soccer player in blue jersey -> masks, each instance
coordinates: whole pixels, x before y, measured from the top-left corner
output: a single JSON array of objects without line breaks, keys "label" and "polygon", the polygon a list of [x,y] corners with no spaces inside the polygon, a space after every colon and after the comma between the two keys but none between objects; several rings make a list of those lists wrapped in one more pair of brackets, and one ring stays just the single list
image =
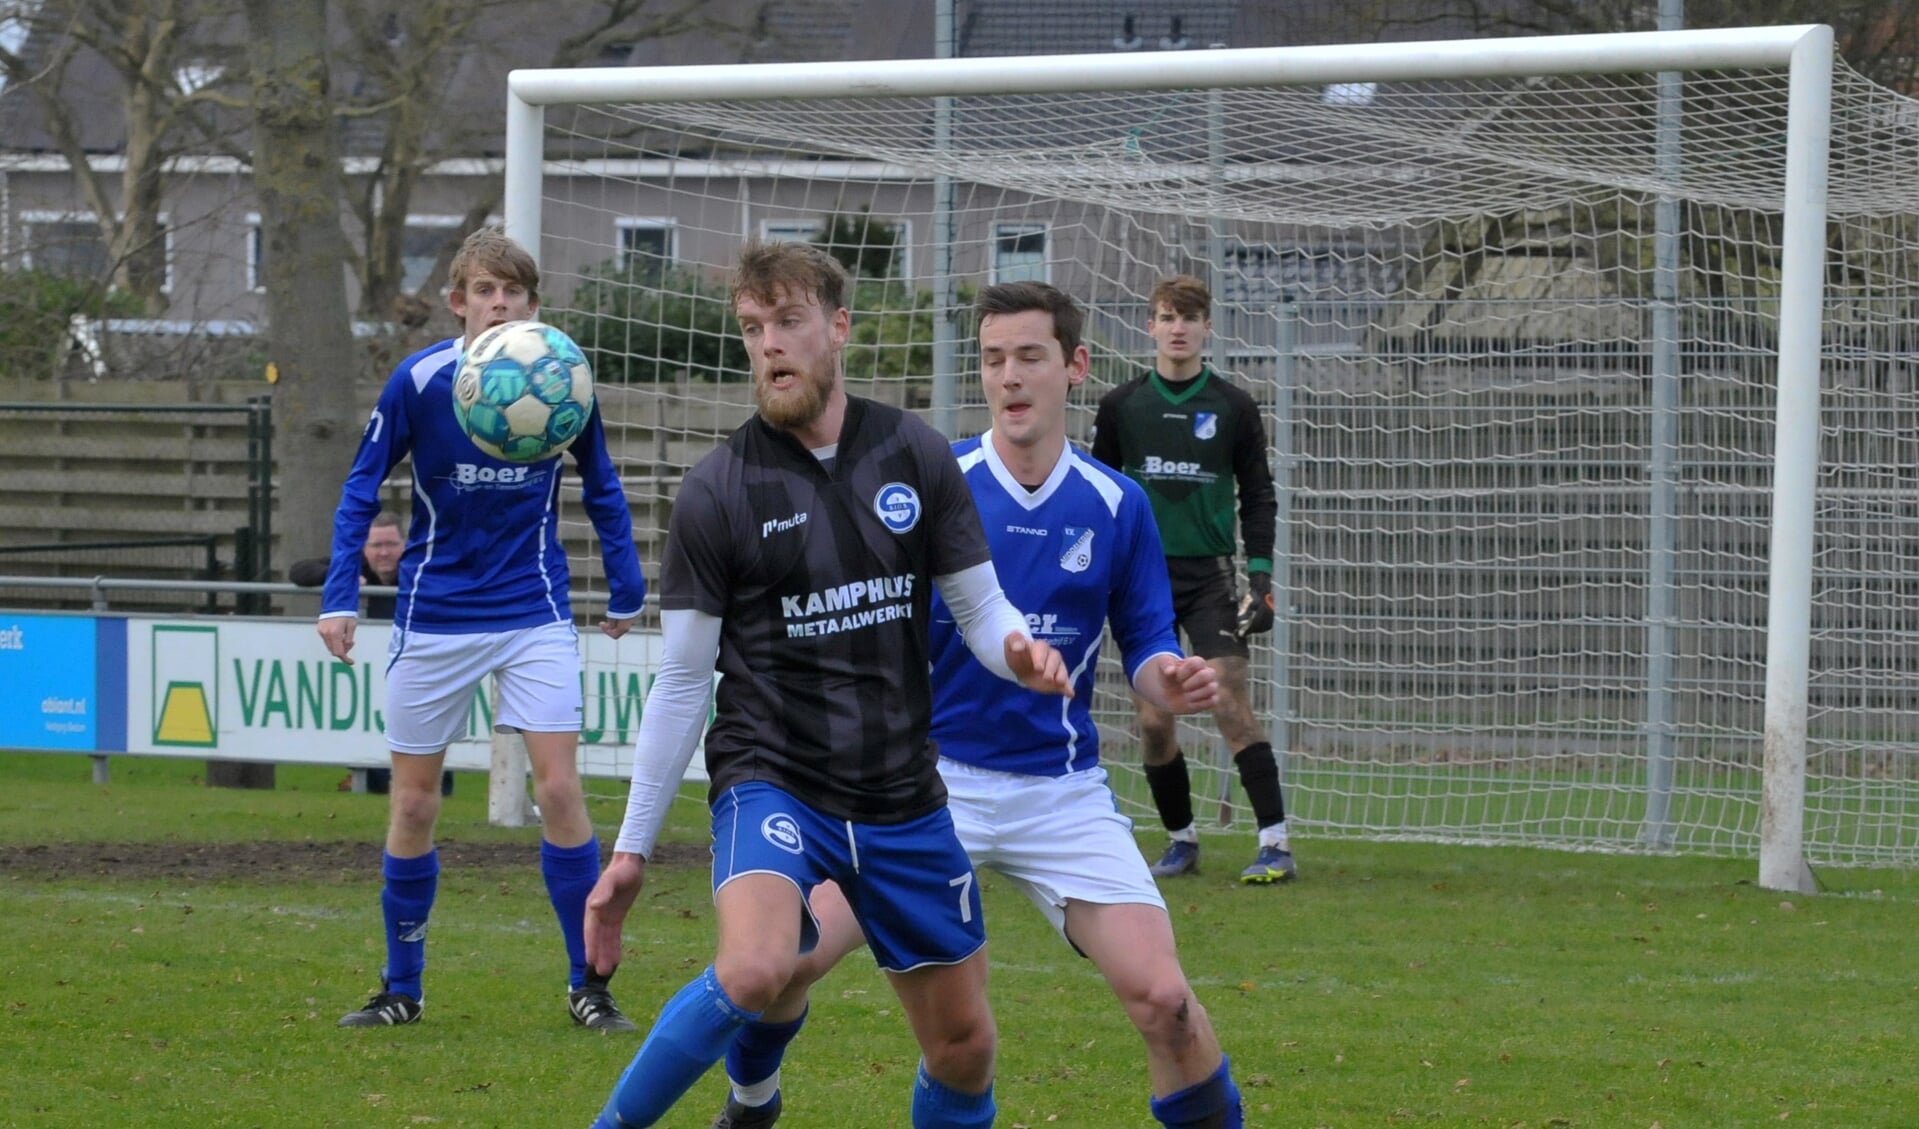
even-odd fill
[{"label": "soccer player in blue jersey", "polygon": [[[1165,710],[1187,714],[1213,708],[1217,676],[1203,658],[1183,656],[1178,648],[1163,552],[1148,502],[1140,486],[1066,442],[1067,395],[1088,376],[1089,353],[1081,343],[1082,312],[1065,293],[1040,282],[1014,282],[985,287],[977,299],[982,384],[992,421],[988,434],[955,445],[1009,598],[1026,610],[1033,634],[1061,651],[1071,666],[1077,694],[1065,705],[1035,696],[1005,693],[956,636],[948,610],[935,604],[933,637],[935,704],[933,734],[956,828],[974,864],[1001,872],[1027,895],[1072,945],[1099,968],[1146,1042],[1153,1118],[1167,1127],[1226,1129],[1242,1125],[1240,1096],[1208,1017],[1183,976],[1166,907],[1100,767],[1090,702],[1103,629],[1109,624],[1134,691]],[[854,917],[829,886],[813,896],[822,937],[779,998],[742,1030],[726,1056],[733,1089],[713,1129],[763,1129],[774,1124],[782,1108],[778,1064],[805,1019],[808,986],[864,941]]]},{"label": "soccer player in blue jersey", "polygon": [[600,968],[618,962],[620,927],[701,729],[715,669],[722,673],[705,745],[714,845],[713,882],[718,944],[713,964],[671,999],[595,1122],[596,1129],[653,1126],[783,990],[817,931],[805,897],[823,883],[836,883],[893,986],[923,1051],[910,1105],[914,1129],[972,1129],[992,1125],[995,1031],[986,998],[985,940],[973,870],[955,833],[928,733],[932,712],[927,636],[935,586],[965,642],[1003,694],[1033,697],[1004,679],[1047,693],[1069,693],[1066,664],[1002,595],[973,503],[947,442],[913,414],[845,393],[841,357],[850,332],[845,271],[819,247],[788,242],[744,250],[731,294],[752,365],[757,413],[687,475],[675,499],[660,577],[664,659],[643,711],[627,813],[612,860],[588,904],[589,954]]},{"label": "soccer player in blue jersey", "polygon": [[[564,458],[519,465],[486,455],[459,429],[450,393],[464,347],[491,326],[532,317],[538,309],[538,268],[526,250],[494,229],[471,235],[451,264],[449,302],[465,333],[403,360],[380,396],[341,494],[318,629],[327,649],[339,661],[352,663],[362,551],[382,483],[401,459],[412,456],[412,523],[396,581],[399,589],[387,659],[385,723],[393,763],[381,893],[388,951],[379,992],[339,1021],[346,1028],[410,1024],[422,1017],[426,934],[440,868],[433,841],[445,747],[464,731],[475,688],[489,674],[497,678],[495,721],[522,731],[533,770],[535,795],[544,827],[540,866],[569,956],[567,1005],[575,1023],[598,1030],[636,1030],[611,999],[606,978],[586,963],[584,904],[599,875],[599,846],[586,811],[575,758],[583,707],[577,634],[569,601],[567,560],[556,534]],[[602,632],[618,639],[640,612],[645,593],[628,511],[597,407],[569,450],[581,480],[585,507],[600,539],[610,597]]]}]

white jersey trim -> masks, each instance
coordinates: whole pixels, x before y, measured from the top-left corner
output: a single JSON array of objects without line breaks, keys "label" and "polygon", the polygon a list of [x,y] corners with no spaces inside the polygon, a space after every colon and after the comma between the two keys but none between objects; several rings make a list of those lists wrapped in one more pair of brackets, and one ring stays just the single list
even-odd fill
[{"label": "white jersey trim", "polygon": [[457,338],[449,341],[441,348],[432,351],[420,357],[408,372],[416,393],[423,391],[434,375],[447,364],[450,359],[457,362],[463,354],[463,341]]},{"label": "white jersey trim", "polygon": [[1070,461],[1073,470],[1093,486],[1107,506],[1110,516],[1118,517],[1124,496],[1120,485],[1114,480],[1112,471],[1083,456],[1069,445],[1064,461]]},{"label": "white jersey trim", "polygon": [[557,521],[557,511],[563,470],[560,460],[556,459],[541,517],[536,550],[536,563],[549,607],[556,621],[567,617],[563,616],[555,598],[555,587],[546,559],[547,534],[549,526]]},{"label": "white jersey trim", "polygon": [[1110,515],[1117,518],[1123,501],[1122,489],[1105,468],[1091,463],[1068,443],[1046,479],[1037,490],[1030,491],[1013,476],[994,446],[993,432],[989,430],[980,437],[978,446],[958,460],[963,474],[983,462],[1009,498],[1029,512],[1038,510],[1059,490],[1069,474],[1075,473],[1087,481],[1100,496]]},{"label": "white jersey trim", "polygon": [[413,470],[413,497],[416,503],[424,508],[427,518],[427,527],[420,562],[413,572],[412,585],[407,595],[407,620],[401,627],[403,631],[411,630],[413,612],[419,601],[419,594],[437,545],[437,523],[438,513],[420,475],[416,461]]}]

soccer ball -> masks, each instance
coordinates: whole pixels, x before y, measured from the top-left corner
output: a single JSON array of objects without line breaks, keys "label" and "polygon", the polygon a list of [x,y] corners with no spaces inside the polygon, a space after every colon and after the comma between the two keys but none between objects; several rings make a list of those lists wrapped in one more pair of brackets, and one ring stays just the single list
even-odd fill
[{"label": "soccer ball", "polygon": [[518,463],[534,463],[557,457],[584,429],[594,402],[590,367],[580,347],[563,330],[535,321],[516,321],[497,326],[482,333],[467,350],[453,382],[452,399],[459,426],[478,448],[496,457]]}]

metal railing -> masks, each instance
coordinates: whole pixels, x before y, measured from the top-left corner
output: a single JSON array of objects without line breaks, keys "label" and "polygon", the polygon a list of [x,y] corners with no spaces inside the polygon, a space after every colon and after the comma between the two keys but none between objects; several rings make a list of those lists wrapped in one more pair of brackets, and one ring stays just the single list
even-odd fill
[{"label": "metal railing", "polygon": [[[217,581],[224,568],[218,556],[219,535],[189,536],[191,537],[48,543],[0,546],[0,556],[126,550],[141,550],[157,548],[202,548],[205,554],[203,574],[196,579],[206,582]],[[209,613],[218,612],[217,593],[209,590],[204,610]]]},{"label": "metal railing", "polygon": [[[92,612],[111,611],[107,593],[114,590],[131,591],[171,591],[213,594],[224,593],[265,596],[299,596],[318,599],[322,588],[282,582],[176,580],[98,576],[88,578],[0,575],[0,589],[25,588],[82,591],[89,593]],[[597,590],[572,590],[568,598],[575,608],[605,606],[611,593]],[[399,590],[393,586],[361,584],[360,596],[397,596]],[[642,607],[648,611],[658,610],[658,593],[649,589]]]},{"label": "metal railing", "polygon": [[[91,611],[102,612],[111,610],[107,593],[112,590],[205,592],[210,597],[220,593],[263,596],[300,596],[319,598],[321,589],[282,582],[173,580],[97,576],[89,578],[65,577],[10,576],[0,575],[0,589],[20,588],[77,590],[90,593]],[[361,596],[397,595],[397,588],[390,586],[361,585]]]}]

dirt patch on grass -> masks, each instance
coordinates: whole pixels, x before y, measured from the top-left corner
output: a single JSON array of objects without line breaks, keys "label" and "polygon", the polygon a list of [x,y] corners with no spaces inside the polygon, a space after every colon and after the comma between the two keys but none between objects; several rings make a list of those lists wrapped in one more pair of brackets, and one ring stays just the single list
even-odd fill
[{"label": "dirt patch on grass", "polygon": [[[50,881],[103,878],[208,881],[257,880],[267,882],[364,882],[368,873],[379,871],[382,852],[380,843],[262,841],[245,843],[166,842],[154,843],[59,843],[0,847],[0,877]],[[437,844],[443,871],[538,866],[538,843],[476,843],[448,841]],[[681,843],[661,843],[650,865],[679,866],[708,866],[711,857],[707,846]]]}]

